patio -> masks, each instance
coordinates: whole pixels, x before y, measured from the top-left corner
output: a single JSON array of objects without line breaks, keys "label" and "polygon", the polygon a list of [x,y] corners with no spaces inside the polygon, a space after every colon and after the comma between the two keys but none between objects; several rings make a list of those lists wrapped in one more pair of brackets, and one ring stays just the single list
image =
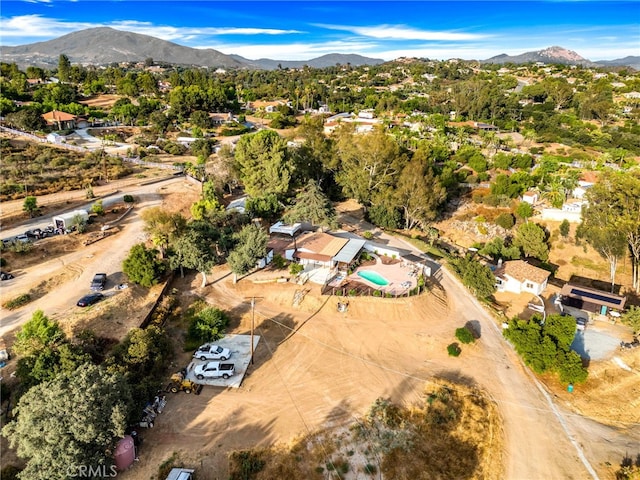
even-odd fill
[{"label": "patio", "polygon": [[[363,262],[352,274],[347,276],[346,281],[358,283],[365,285],[373,289],[379,290],[386,294],[388,293],[395,296],[404,294],[417,286],[418,268],[411,264],[407,264],[399,260],[392,260],[385,257],[380,257],[373,254],[374,260]],[[379,285],[361,275],[370,276],[369,272],[373,272],[373,280],[379,281],[378,275],[388,283],[385,285]]]}]

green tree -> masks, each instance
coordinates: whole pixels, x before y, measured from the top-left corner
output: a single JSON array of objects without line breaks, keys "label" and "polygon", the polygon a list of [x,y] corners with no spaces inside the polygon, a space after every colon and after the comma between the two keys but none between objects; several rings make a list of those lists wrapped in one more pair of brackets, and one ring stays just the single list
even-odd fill
[{"label": "green tree", "polygon": [[5,120],[8,125],[24,131],[38,131],[42,130],[46,127],[46,123],[42,117],[39,111],[33,108],[24,108],[15,112],[7,114]]},{"label": "green tree", "polygon": [[192,217],[196,220],[201,220],[208,217],[213,216],[224,211],[224,207],[220,203],[216,189],[215,183],[211,181],[207,181],[203,183],[202,190],[202,198],[191,206],[191,211]]},{"label": "green tree", "polygon": [[567,238],[569,236],[570,228],[570,224],[568,220],[564,219],[561,223],[559,227],[559,231],[561,235],[563,238]]},{"label": "green tree", "polygon": [[169,260],[171,268],[179,268],[181,269],[186,268],[195,270],[202,274],[202,279],[201,288],[206,286],[207,275],[216,262],[216,258],[209,240],[203,233],[192,228],[191,227],[173,242]]},{"label": "green tree", "polygon": [[627,244],[624,233],[616,224],[618,212],[607,203],[591,203],[583,212],[583,220],[576,230],[576,238],[583,239],[597,251],[601,257],[609,262],[611,287],[612,293],[615,287],[615,282],[617,263],[624,253]]},{"label": "green tree", "polygon": [[158,282],[165,269],[165,265],[162,261],[158,259],[158,250],[146,248],[144,244],[140,243],[132,247],[127,258],[123,262],[123,271],[132,282],[145,287],[150,287]]},{"label": "green tree", "polygon": [[237,280],[237,276],[246,274],[252,269],[256,267],[256,263],[262,258],[266,257],[267,249],[268,235],[263,229],[253,223],[242,228],[243,229],[234,236],[238,244],[229,254],[227,261],[234,275],[234,282]]},{"label": "green tree", "polygon": [[462,283],[466,286],[480,299],[488,299],[495,291],[495,287],[496,279],[489,267],[467,257],[451,258],[450,263],[456,272],[460,276]]},{"label": "green tree", "polygon": [[547,235],[544,229],[535,223],[526,223],[520,225],[513,240],[513,245],[521,249],[525,257],[529,257],[536,258],[542,261],[546,261],[548,259],[549,249],[546,239]]},{"label": "green tree", "polygon": [[482,255],[490,256],[495,261],[500,259],[507,260],[520,258],[520,251],[518,247],[513,245],[507,246],[501,237],[497,237],[487,243],[478,251]]},{"label": "green tree", "polygon": [[405,229],[411,229],[417,226],[424,230],[428,228],[429,224],[436,218],[438,209],[446,199],[446,190],[440,183],[426,159],[419,155],[420,149],[411,161],[405,166],[400,174],[394,194],[395,203],[402,208],[404,213]]},{"label": "green tree", "polygon": [[622,322],[630,327],[635,335],[640,335],[640,307],[635,306],[631,304],[623,315],[622,313],[621,320]]},{"label": "green tree", "polygon": [[528,219],[533,216],[533,207],[530,203],[522,201],[517,205],[515,212],[516,216],[528,222]]},{"label": "green tree", "polygon": [[58,77],[61,82],[68,82],[71,68],[71,63],[67,55],[63,54],[60,54],[58,64]]},{"label": "green tree", "polygon": [[38,211],[39,208],[37,204],[37,198],[34,196],[28,196],[24,199],[23,206],[23,211],[27,212],[28,213],[30,218],[33,218],[34,214]]},{"label": "green tree", "polygon": [[283,195],[288,192],[293,172],[293,166],[289,159],[286,143],[274,130],[263,130],[257,133],[242,136],[238,142],[235,151],[235,157],[240,175],[240,181],[244,184],[246,192],[252,196],[258,196],[273,193],[277,195]]},{"label": "green tree", "polygon": [[342,188],[344,193],[366,207],[372,204],[375,197],[381,192],[390,192],[406,162],[406,156],[402,154],[397,143],[381,129],[377,129],[373,132],[365,135],[356,135],[349,129],[345,127],[340,127],[337,139],[337,154],[341,161],[341,168],[336,174],[336,181]]},{"label": "green tree", "polygon": [[151,207],[142,211],[141,216],[144,222],[144,230],[150,237],[154,245],[158,247],[163,258],[165,257],[168,248],[171,242],[178,238],[186,229],[186,219],[179,213],[171,213],[160,207]]},{"label": "green tree", "polygon": [[245,208],[248,214],[253,218],[257,218],[272,219],[277,217],[281,211],[282,207],[275,194],[271,193],[262,196],[247,198]]},{"label": "green tree", "polygon": [[32,315],[31,319],[25,323],[16,335],[16,340],[13,347],[16,353],[22,356],[29,356],[48,346],[60,344],[66,340],[65,335],[58,323],[49,319],[42,310],[36,310]]},{"label": "green tree", "polygon": [[54,379],[31,388],[21,398],[15,410],[18,418],[4,427],[2,433],[8,438],[10,446],[17,449],[18,456],[26,460],[26,467],[19,475],[21,479],[38,480],[48,480],[52,478],[68,478],[71,466],[110,466],[113,461],[113,450],[117,442],[125,433],[131,398],[127,384],[121,375],[107,373],[103,368],[85,363],[72,372],[59,375]]},{"label": "green tree", "polygon": [[329,229],[337,227],[336,213],[334,207],[325,195],[317,182],[310,180],[305,188],[299,192],[292,208],[283,217],[284,221],[289,224],[306,221],[314,225],[318,225]]},{"label": "green tree", "polygon": [[636,291],[640,293],[640,173],[631,171],[622,173],[607,171],[602,174],[597,184],[588,190],[587,197],[590,206],[583,212],[583,222],[587,231],[603,228],[613,235],[613,247],[617,242],[618,235],[624,237],[631,255],[632,265],[632,284]]},{"label": "green tree", "polygon": [[511,229],[514,226],[515,222],[513,215],[509,213],[502,213],[497,216],[495,220],[495,224],[507,230]]},{"label": "green tree", "polygon": [[209,342],[218,340],[224,336],[225,330],[229,323],[229,317],[225,312],[217,308],[207,307],[202,310],[194,316],[189,326],[188,332],[190,338],[198,340],[202,342]]}]

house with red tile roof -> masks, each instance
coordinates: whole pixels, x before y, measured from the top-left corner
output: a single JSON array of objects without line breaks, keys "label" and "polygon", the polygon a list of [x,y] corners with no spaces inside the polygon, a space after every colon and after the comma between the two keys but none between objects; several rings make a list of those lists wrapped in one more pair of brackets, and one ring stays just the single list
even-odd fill
[{"label": "house with red tile roof", "polygon": [[76,116],[68,113],[56,110],[53,110],[42,115],[42,117],[48,125],[58,129],[59,130],[73,129],[76,128],[76,124],[77,118]]},{"label": "house with red tile roof", "polygon": [[536,295],[540,295],[546,287],[551,272],[534,266],[523,260],[512,260],[505,262],[494,271],[494,275],[496,279],[496,287],[498,291],[517,293],[531,293]]}]

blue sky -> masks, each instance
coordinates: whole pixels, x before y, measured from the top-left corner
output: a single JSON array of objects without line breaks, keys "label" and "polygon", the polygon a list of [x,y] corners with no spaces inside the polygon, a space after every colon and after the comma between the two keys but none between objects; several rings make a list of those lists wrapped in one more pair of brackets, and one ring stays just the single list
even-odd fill
[{"label": "blue sky", "polygon": [[103,26],[149,35],[190,47],[213,48],[226,54],[237,54],[250,59],[304,60],[330,53],[354,53],[389,60],[403,56],[443,59],[453,58],[484,59],[501,53],[516,54],[557,45],[573,50],[589,60],[611,59],[640,54],[640,1],[574,1],[436,1],[293,1],[162,1],[34,0],[24,1],[2,0],[0,14],[0,45],[9,46],[45,41],[82,29]]}]

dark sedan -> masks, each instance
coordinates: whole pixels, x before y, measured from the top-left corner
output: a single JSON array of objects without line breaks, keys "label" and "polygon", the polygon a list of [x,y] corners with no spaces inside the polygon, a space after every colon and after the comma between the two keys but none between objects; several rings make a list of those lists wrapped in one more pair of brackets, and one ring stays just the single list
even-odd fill
[{"label": "dark sedan", "polygon": [[105,297],[102,293],[92,293],[87,295],[86,295],[79,300],[78,299],[77,306],[82,307],[86,307],[94,304],[98,302]]}]

